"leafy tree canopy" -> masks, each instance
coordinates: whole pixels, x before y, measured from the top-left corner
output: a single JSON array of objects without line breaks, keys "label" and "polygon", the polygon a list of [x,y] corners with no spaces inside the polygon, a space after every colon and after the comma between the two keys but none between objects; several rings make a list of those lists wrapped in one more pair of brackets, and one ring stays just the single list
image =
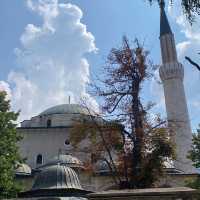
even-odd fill
[{"label": "leafy tree canopy", "polygon": [[200,168],[200,128],[198,128],[197,131],[197,133],[193,134],[193,140],[192,138],[193,143],[191,151],[189,153],[188,159],[189,157],[193,162],[193,163],[196,168]]},{"label": "leafy tree canopy", "polygon": [[[192,135],[194,136],[193,137],[192,142],[193,140],[192,148],[188,155],[188,158],[192,160],[193,162],[194,167],[199,168],[200,168],[200,126],[199,124],[199,128],[198,128],[196,133]],[[195,177],[197,178],[192,178],[186,181],[186,185],[189,187],[196,189],[200,189],[200,177]]]},{"label": "leafy tree canopy", "polygon": [[18,114],[11,111],[10,110],[10,101],[6,99],[6,92],[1,91],[0,94],[0,198],[6,198],[15,197],[18,190],[19,189],[14,180],[16,163],[20,161],[20,157],[18,153],[18,149],[16,144],[20,139],[16,132],[16,125],[14,122],[17,120]]}]

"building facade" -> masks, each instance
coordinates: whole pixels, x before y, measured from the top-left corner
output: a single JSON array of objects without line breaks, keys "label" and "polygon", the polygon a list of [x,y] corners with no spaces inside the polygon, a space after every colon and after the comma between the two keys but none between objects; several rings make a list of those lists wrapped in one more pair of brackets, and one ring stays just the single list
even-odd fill
[{"label": "building facade", "polygon": [[29,120],[26,120],[21,123],[21,127],[17,130],[19,134],[23,137],[19,144],[21,157],[26,159],[26,163],[33,169],[45,164],[54,157],[62,153],[72,154],[77,157],[81,159],[83,162],[90,158],[90,154],[87,148],[87,141],[81,143],[82,147],[82,152],[76,152],[72,146],[69,137],[71,128],[76,121],[88,116],[89,114],[86,108],[76,104],[62,104],[50,108],[41,113],[37,116],[33,117]]}]

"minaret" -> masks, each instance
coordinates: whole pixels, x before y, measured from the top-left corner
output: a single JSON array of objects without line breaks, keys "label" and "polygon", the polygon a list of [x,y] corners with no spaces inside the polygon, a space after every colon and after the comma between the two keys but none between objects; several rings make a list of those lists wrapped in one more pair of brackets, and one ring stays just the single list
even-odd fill
[{"label": "minaret", "polygon": [[176,169],[180,170],[184,173],[191,173],[196,172],[194,168],[191,161],[187,158],[188,152],[191,148],[192,140],[192,135],[189,118],[186,100],[183,82],[184,76],[184,69],[182,64],[178,62],[176,49],[175,45],[174,36],[171,30],[165,11],[165,5],[164,0],[160,0],[160,41],[162,60],[162,65],[159,70],[160,75],[163,85],[164,89],[165,101],[167,114],[168,124],[172,131],[172,138],[175,143],[176,147],[176,160],[174,161],[174,165]]}]

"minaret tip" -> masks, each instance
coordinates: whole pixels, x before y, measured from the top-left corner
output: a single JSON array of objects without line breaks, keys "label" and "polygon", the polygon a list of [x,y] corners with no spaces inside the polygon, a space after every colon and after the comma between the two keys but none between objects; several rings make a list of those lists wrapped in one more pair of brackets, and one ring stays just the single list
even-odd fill
[{"label": "minaret tip", "polygon": [[162,36],[166,34],[172,34],[172,33],[167,17],[165,11],[165,2],[164,0],[160,0],[159,2],[160,8],[160,36]]},{"label": "minaret tip", "polygon": [[165,5],[165,1],[164,0],[160,0],[159,3],[160,8],[163,9],[164,9]]}]

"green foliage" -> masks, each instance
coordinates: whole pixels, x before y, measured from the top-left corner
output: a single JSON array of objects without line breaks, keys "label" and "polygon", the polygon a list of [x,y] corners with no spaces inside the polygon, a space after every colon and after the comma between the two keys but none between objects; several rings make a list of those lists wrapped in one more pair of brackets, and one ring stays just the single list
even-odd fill
[{"label": "green foliage", "polygon": [[148,146],[146,150],[148,154],[145,154],[144,161],[142,167],[142,177],[140,181],[140,185],[144,188],[145,187],[154,186],[154,185],[164,173],[164,168],[165,168],[164,164],[165,162],[169,162],[169,158],[174,159],[175,157],[175,148],[173,144],[169,138],[167,132],[167,128],[161,127],[163,128],[157,128],[153,131],[152,132],[148,138],[146,138],[147,142],[146,146]]},{"label": "green foliage", "polygon": [[188,158],[192,160],[194,164],[194,165],[196,168],[200,168],[200,129],[197,129],[197,133],[193,135],[193,140],[192,138],[193,143],[191,151],[189,153]]},{"label": "green foliage", "polygon": [[19,187],[17,185],[14,180],[16,163],[20,161],[20,157],[18,153],[18,149],[16,144],[20,139],[16,132],[16,125],[14,122],[17,120],[18,114],[11,111],[10,110],[10,104],[9,100],[6,100],[6,93],[4,92],[0,92],[0,198],[8,198],[15,197],[17,192],[19,191]]},{"label": "green foliage", "polygon": [[[188,158],[192,160],[193,162],[194,167],[199,168],[200,168],[200,129],[199,127],[197,130],[197,133],[193,134],[192,144],[192,148],[189,152],[188,154]],[[197,177],[193,179],[192,178],[186,181],[186,186],[196,189],[200,189],[200,177]],[[198,126],[200,127],[200,125]]]},{"label": "green foliage", "polygon": [[187,180],[186,182],[186,186],[194,189],[200,189],[200,178],[198,177],[197,177],[193,179],[192,178]]}]

